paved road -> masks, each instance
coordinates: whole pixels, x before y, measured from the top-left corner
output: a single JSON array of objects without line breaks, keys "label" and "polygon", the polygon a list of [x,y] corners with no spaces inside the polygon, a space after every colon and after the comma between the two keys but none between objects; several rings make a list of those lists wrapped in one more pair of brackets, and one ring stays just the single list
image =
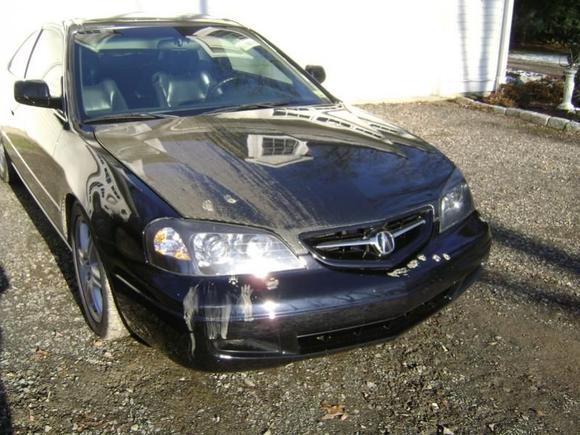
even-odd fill
[{"label": "paved road", "polygon": [[[178,366],[155,351],[131,339],[109,344],[96,340],[85,325],[72,294],[70,256],[22,187],[0,186],[0,431],[66,433],[273,433],[493,433],[576,433],[580,424],[580,176],[580,136],[546,129],[511,118],[462,108],[453,102],[403,105],[369,106],[378,115],[387,117],[440,146],[462,168],[471,183],[479,208],[493,225],[496,240],[485,275],[463,298],[394,342],[259,372],[220,374],[197,373]],[[322,403],[345,406],[346,419],[323,420]]]},{"label": "paved road", "polygon": [[524,51],[520,50],[516,50],[509,53],[508,62],[508,67],[512,69],[532,72],[551,75],[560,77],[563,76],[563,69],[562,65],[566,64],[567,60],[565,55],[561,53]]},{"label": "paved road", "polygon": [[561,77],[564,75],[563,68],[559,66],[551,64],[546,63],[532,62],[513,60],[508,60],[508,68],[514,70],[521,71],[525,71],[535,73],[550,75],[556,77]]}]

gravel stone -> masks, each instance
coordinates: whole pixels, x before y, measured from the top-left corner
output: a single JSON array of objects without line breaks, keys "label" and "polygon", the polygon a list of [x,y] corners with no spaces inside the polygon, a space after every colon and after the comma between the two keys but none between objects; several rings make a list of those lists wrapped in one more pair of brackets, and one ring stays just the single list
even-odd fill
[{"label": "gravel stone", "polygon": [[[395,433],[577,433],[580,426],[580,254],[579,140],[575,132],[546,129],[523,121],[465,107],[451,102],[364,106],[368,110],[415,133],[442,149],[462,170],[469,181],[479,210],[492,226],[495,244],[480,280],[452,305],[394,341],[266,370],[244,373],[199,373],[179,366],[158,352],[130,338],[111,343],[97,340],[85,324],[74,296],[75,288],[71,256],[22,185],[0,185],[0,433],[42,433],[50,426],[50,433],[141,433],[145,434],[218,433],[254,434]],[[322,420],[321,403],[343,406],[348,418]]]}]

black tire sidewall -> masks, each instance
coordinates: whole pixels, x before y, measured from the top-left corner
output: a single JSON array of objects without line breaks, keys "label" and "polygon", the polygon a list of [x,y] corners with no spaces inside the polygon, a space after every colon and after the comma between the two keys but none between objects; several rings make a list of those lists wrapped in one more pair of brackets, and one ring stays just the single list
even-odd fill
[{"label": "black tire sidewall", "polygon": [[[72,209],[71,214],[70,238],[73,252],[73,259],[77,284],[78,298],[82,311],[86,321],[90,327],[99,337],[106,337],[109,327],[109,313],[111,308],[110,304],[114,304],[111,295],[109,276],[102,261],[99,248],[93,236],[94,233],[90,221],[88,217],[78,204],[75,204]],[[98,322],[91,316],[88,305],[83,292],[79,275],[79,271],[77,255],[76,227],[79,219],[83,219],[89,227],[92,241],[97,251],[101,268],[101,272],[106,279],[104,284],[102,293],[103,303],[103,310],[101,322]]]}]

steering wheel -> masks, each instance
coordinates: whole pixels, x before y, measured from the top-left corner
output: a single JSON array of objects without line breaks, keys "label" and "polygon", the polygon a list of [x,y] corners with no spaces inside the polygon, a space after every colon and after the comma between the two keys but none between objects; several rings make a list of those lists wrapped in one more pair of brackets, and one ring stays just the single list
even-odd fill
[{"label": "steering wheel", "polygon": [[239,76],[230,76],[223,79],[217,83],[211,86],[208,90],[206,98],[210,98],[219,96],[223,95],[224,87],[226,86],[230,86],[235,83],[240,84],[244,82],[243,78]]}]

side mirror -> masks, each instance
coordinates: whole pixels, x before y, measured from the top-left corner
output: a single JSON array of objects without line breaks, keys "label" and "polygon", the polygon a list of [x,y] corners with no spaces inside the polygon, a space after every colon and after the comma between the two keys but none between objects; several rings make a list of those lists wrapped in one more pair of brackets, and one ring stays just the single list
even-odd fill
[{"label": "side mirror", "polygon": [[306,72],[308,72],[310,76],[314,78],[317,82],[322,83],[324,82],[326,78],[326,74],[324,69],[322,66],[316,65],[307,65],[305,68]]},{"label": "side mirror", "polygon": [[62,109],[62,98],[54,98],[50,96],[48,85],[44,81],[38,80],[25,80],[23,81],[16,81],[14,85],[14,98],[18,103],[31,106],[47,108]]}]

